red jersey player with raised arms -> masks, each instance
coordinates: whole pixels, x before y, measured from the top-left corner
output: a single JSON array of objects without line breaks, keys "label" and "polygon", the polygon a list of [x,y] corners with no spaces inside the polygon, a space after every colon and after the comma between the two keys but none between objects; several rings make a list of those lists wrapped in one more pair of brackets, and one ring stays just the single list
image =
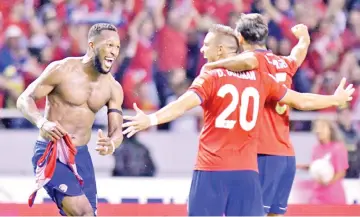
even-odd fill
[{"label": "red jersey player with raised arms", "polygon": [[[259,125],[257,121],[267,99],[276,100],[298,107],[304,103],[309,108],[321,108],[344,103],[350,100],[354,89],[350,86],[344,89],[345,79],[340,84],[335,94],[327,96],[312,94],[302,94],[289,90],[279,83],[270,74],[252,71],[240,72],[234,72],[223,69],[217,69],[202,73],[197,77],[187,92],[171,103],[155,113],[147,115],[134,105],[137,112],[136,116],[124,116],[124,120],[131,120],[123,125],[127,129],[122,132],[130,137],[135,133],[151,126],[168,122],[182,115],[187,111],[199,105],[203,106],[204,114],[204,124],[200,137],[198,153],[190,190],[188,215],[193,216],[255,216],[264,215],[261,188],[258,173],[257,157],[258,129]],[[210,62],[238,54],[239,46],[235,33],[230,27],[215,25],[206,36],[201,51]]]},{"label": "red jersey player with raised arms", "polygon": [[[296,171],[295,153],[290,141],[289,124],[289,111],[287,105],[282,105],[275,101],[270,101],[265,105],[265,109],[261,121],[260,134],[258,150],[258,159],[260,180],[263,192],[263,200],[265,212],[272,216],[285,214],[288,200]],[[308,47],[310,43],[310,37],[306,26],[302,24],[297,25],[292,28],[292,31],[299,40],[297,45],[293,48],[289,56],[278,56],[266,50],[265,45],[268,33],[268,26],[263,20],[260,14],[244,14],[240,16],[236,29],[241,35],[240,40],[245,52],[236,56],[205,64],[203,69],[211,69],[221,67],[231,70],[240,71],[253,69],[257,68],[261,72],[269,72],[275,77],[277,81],[284,84],[290,88],[292,83],[292,78],[306,57]]]}]

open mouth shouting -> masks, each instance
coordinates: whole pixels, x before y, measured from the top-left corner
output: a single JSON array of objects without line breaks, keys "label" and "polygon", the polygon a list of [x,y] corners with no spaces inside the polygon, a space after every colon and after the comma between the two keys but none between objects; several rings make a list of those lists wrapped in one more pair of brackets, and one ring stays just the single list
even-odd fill
[{"label": "open mouth shouting", "polygon": [[104,65],[108,68],[110,68],[115,60],[114,58],[106,57],[105,57],[104,61]]}]

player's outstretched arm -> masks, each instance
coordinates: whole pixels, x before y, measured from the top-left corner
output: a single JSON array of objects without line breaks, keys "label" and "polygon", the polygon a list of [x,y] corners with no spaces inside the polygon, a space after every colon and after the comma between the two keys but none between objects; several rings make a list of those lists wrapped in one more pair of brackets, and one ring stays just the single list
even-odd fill
[{"label": "player's outstretched arm", "polygon": [[172,102],[153,114],[147,115],[134,104],[134,108],[137,113],[136,116],[124,116],[124,120],[129,120],[129,122],[123,124],[123,127],[128,129],[123,131],[123,134],[127,134],[128,139],[130,137],[139,131],[144,130],[151,126],[157,125],[169,122],[179,117],[189,110],[201,104],[201,100],[199,96],[195,92],[191,91],[188,91],[179,97],[176,101]]},{"label": "player's outstretched arm", "polygon": [[123,140],[122,126],[123,122],[122,112],[123,96],[123,90],[121,86],[117,81],[113,80],[113,83],[111,89],[111,98],[107,104],[108,110],[108,136],[103,135],[102,131],[100,129],[98,133],[97,146],[96,150],[102,155],[107,155],[113,153],[117,147],[119,147]]},{"label": "player's outstretched arm", "polygon": [[352,100],[352,95],[355,90],[352,84],[349,84],[345,89],[346,80],[347,79],[343,78],[340,83],[333,95],[323,95],[308,93],[301,93],[288,89],[284,97],[279,101],[300,110],[314,110],[326,108],[334,106],[342,106],[347,102]]},{"label": "player's outstretched arm", "polygon": [[17,108],[21,111],[25,118],[35,125],[39,128],[46,122],[46,120],[39,111],[36,105],[35,101],[48,95],[61,81],[61,73],[59,69],[61,65],[59,61],[53,62],[47,66],[43,72],[35,81],[31,83],[19,97],[17,101]]},{"label": "player's outstretched arm", "polygon": [[156,125],[166,123],[171,121],[181,116],[187,111],[201,104],[201,100],[197,94],[192,91],[188,91],[179,97],[176,101],[172,102],[158,111],[150,115],[151,116],[153,115],[155,121],[155,117],[156,119],[156,123],[154,120],[153,125]]},{"label": "player's outstretched arm", "polygon": [[203,71],[207,71],[218,68],[225,68],[232,71],[243,71],[256,69],[258,66],[258,60],[254,54],[252,53],[242,53],[237,55],[213,62],[207,63],[203,66]]},{"label": "player's outstretched arm", "polygon": [[298,24],[298,25],[293,26],[291,30],[296,37],[298,38],[298,42],[291,51],[290,56],[291,58],[295,60],[298,67],[302,64],[306,57],[310,43],[310,37],[307,26],[303,24]]}]

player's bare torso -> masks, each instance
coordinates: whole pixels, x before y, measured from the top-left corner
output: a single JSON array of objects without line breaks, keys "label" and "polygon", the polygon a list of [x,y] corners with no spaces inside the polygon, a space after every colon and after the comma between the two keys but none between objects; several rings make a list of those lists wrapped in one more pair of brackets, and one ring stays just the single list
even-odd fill
[{"label": "player's bare torso", "polygon": [[92,73],[86,73],[82,58],[67,58],[59,62],[59,72],[61,72],[61,79],[52,92],[48,94],[45,112],[45,117],[50,121],[59,122],[70,135],[74,144],[78,146],[87,144],[91,136],[91,129],[95,119],[95,114],[110,100],[112,88],[116,82],[110,74],[101,74],[96,72]]}]

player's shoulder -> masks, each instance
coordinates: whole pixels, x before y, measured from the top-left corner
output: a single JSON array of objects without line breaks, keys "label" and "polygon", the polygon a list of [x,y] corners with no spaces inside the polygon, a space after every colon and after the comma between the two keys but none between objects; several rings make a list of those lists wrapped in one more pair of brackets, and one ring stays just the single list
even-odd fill
[{"label": "player's shoulder", "polygon": [[200,76],[201,75],[208,76],[214,76],[219,70],[223,70],[224,69],[217,68],[215,69],[208,70],[201,72]]},{"label": "player's shoulder", "polygon": [[62,71],[66,70],[70,67],[72,67],[81,64],[82,57],[66,57],[66,58],[59,60],[54,61],[49,64],[48,67],[49,68],[55,69],[58,70],[62,70]]},{"label": "player's shoulder", "polygon": [[293,56],[287,55],[289,56],[280,56],[280,57],[288,62],[296,62],[296,60]]},{"label": "player's shoulder", "polygon": [[61,60],[60,60],[64,66],[73,67],[82,66],[84,63],[84,57],[67,57],[65,58]]},{"label": "player's shoulder", "polygon": [[209,70],[202,73],[205,77],[210,77],[214,78],[218,77],[222,77],[223,74],[227,72],[227,70],[223,68],[217,68],[215,69]]},{"label": "player's shoulder", "polygon": [[121,84],[109,73],[108,76],[109,83],[112,90],[112,92],[119,94],[120,93],[122,94],[123,93],[123,89]]},{"label": "player's shoulder", "polygon": [[57,60],[48,64],[46,68],[44,70],[41,75],[43,77],[49,77],[53,78],[57,77],[61,77],[62,74],[64,70],[66,65],[64,64],[64,60]]},{"label": "player's shoulder", "polygon": [[275,58],[276,59],[288,59],[292,57],[288,56],[278,55],[274,53],[270,50],[255,50],[254,52],[253,50],[253,55],[256,55],[257,57],[261,57],[273,59]]},{"label": "player's shoulder", "polygon": [[68,57],[64,58],[60,60],[54,61],[57,62],[58,64],[65,65],[74,64],[78,64],[82,62],[83,58],[84,57]]},{"label": "player's shoulder", "polygon": [[265,55],[271,56],[275,54],[270,50],[262,49],[257,49],[255,50],[243,52],[249,55],[262,56],[267,56]]},{"label": "player's shoulder", "polygon": [[285,62],[293,62],[297,60],[292,56],[290,55],[285,56],[287,55],[278,55],[271,53],[267,54],[267,56],[277,57],[275,58],[280,59],[287,61]]},{"label": "player's shoulder", "polygon": [[199,75],[194,79],[191,86],[196,87],[202,87],[211,85],[212,87],[214,79],[216,74],[216,69],[211,70],[201,71]]},{"label": "player's shoulder", "polygon": [[203,80],[210,80],[216,76],[217,76],[217,74],[220,69],[210,69],[212,70],[202,71],[196,78],[196,79]]}]

